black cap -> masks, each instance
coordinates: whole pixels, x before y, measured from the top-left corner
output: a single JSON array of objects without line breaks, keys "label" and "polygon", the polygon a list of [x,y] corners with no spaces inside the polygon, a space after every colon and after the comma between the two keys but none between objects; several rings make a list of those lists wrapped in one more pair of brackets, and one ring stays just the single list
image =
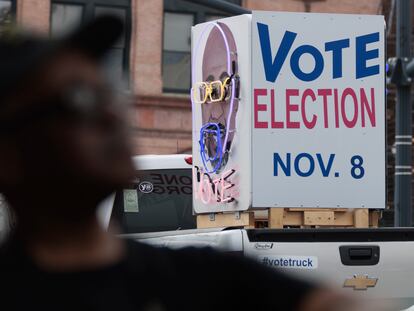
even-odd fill
[{"label": "black cap", "polygon": [[58,40],[52,40],[10,29],[4,33],[0,39],[0,99],[4,98],[12,92],[16,91],[18,84],[45,61],[55,54],[65,49],[72,48],[78,49],[85,52],[90,57],[98,60],[104,56],[106,51],[118,40],[123,31],[123,22],[119,19],[113,16],[100,16],[91,22],[78,29],[66,36]]}]

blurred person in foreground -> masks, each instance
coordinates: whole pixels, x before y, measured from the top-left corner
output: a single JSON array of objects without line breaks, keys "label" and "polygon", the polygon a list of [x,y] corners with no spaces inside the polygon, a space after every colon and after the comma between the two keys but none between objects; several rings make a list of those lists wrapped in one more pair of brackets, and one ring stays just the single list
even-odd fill
[{"label": "blurred person in foreground", "polygon": [[367,310],[361,306],[356,307],[351,300],[333,292],[289,277],[243,258],[216,253],[210,250],[187,249],[176,251],[155,248],[115,237],[113,233],[102,229],[96,218],[96,207],[101,200],[130,181],[134,176],[130,149],[126,133],[126,124],[118,104],[111,95],[101,72],[100,62],[105,53],[122,33],[122,22],[107,16],[98,19],[59,42],[53,42],[32,36],[13,33],[0,40],[0,190],[6,197],[17,217],[17,228],[0,253],[0,272],[2,287],[0,302],[3,310],[22,310],[29,307],[36,310],[144,310],[148,311],[177,310],[277,310],[320,311],[343,310]]}]

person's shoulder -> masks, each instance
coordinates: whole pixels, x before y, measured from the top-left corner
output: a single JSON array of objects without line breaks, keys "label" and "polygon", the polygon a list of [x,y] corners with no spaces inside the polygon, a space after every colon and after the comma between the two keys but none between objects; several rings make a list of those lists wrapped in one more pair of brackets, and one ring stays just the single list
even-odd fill
[{"label": "person's shoulder", "polygon": [[174,249],[166,247],[159,247],[133,240],[127,240],[129,257],[140,261],[145,260],[155,263],[159,261],[169,261],[173,264],[179,264],[185,261],[188,262],[202,262],[212,260],[217,260],[223,257],[223,255],[216,251],[210,248],[206,248],[186,247]]},{"label": "person's shoulder", "polygon": [[[217,295],[217,302],[221,302],[220,306],[216,305],[208,309],[222,310],[228,293],[249,292],[252,297],[265,296],[271,296],[278,292],[281,300],[264,300],[259,303],[238,305],[240,310],[251,309],[258,307],[262,310],[277,310],[281,306],[281,310],[293,310],[298,301],[314,289],[313,285],[292,278],[275,270],[269,269],[255,260],[247,258],[242,254],[221,252],[207,248],[197,248],[191,247],[175,249],[170,249],[163,247],[156,247],[137,242],[128,242],[130,251],[129,260],[133,263],[134,269],[139,269],[152,276],[148,279],[157,285],[158,290],[173,293],[177,292],[177,283],[181,284],[179,289],[187,293],[191,303],[203,299],[203,293],[214,291]],[[212,305],[208,302],[205,307]]]},{"label": "person's shoulder", "polygon": [[239,255],[219,252],[211,248],[205,247],[193,247],[173,248],[154,246],[135,241],[128,241],[128,261],[134,266],[140,265],[142,267],[146,266],[148,270],[169,275],[172,278],[180,276],[190,275],[195,269],[207,275],[212,273],[216,274],[221,270],[232,270],[241,265],[249,265],[250,261],[246,264],[246,259]]},{"label": "person's shoulder", "polygon": [[187,247],[171,249],[172,248],[153,246],[135,241],[128,241],[129,249],[129,260],[136,264],[139,263],[150,268],[163,270],[174,271],[182,276],[194,270],[195,269],[201,273],[206,275],[213,274],[220,274],[222,272],[229,274],[241,269],[246,271],[246,273],[253,273],[264,274],[268,273],[268,269],[256,262],[243,256],[242,252],[225,252],[219,251],[206,247]]}]

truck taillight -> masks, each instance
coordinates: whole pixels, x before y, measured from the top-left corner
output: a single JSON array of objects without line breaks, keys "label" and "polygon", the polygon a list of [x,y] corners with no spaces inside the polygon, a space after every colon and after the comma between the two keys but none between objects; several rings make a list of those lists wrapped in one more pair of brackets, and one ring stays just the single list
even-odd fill
[{"label": "truck taillight", "polygon": [[189,156],[185,157],[185,162],[190,165],[192,165],[192,156]]}]

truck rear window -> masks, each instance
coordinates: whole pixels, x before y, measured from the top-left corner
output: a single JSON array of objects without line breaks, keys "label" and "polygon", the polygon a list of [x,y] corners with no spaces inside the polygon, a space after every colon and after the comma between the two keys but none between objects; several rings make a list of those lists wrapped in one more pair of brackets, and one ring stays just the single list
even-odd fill
[{"label": "truck rear window", "polygon": [[167,170],[145,170],[137,171],[136,179],[130,184],[128,188],[116,192],[113,210],[112,209],[111,221],[116,220],[122,227],[124,233],[137,233],[163,231],[187,229],[192,229],[196,228],[196,220],[193,214],[192,203],[192,180],[191,169],[169,169]]}]

